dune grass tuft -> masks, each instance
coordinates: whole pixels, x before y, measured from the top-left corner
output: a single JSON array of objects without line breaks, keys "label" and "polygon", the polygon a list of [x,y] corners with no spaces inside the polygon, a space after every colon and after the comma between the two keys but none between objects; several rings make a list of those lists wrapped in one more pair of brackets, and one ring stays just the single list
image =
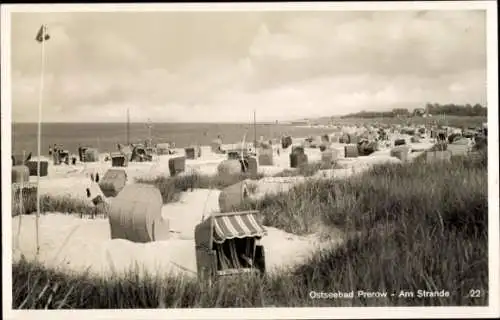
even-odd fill
[{"label": "dune grass tuft", "polygon": [[[41,213],[54,212],[58,212],[67,214],[83,216],[106,215],[107,209],[106,205],[98,206],[98,208],[92,204],[89,203],[82,200],[73,198],[68,195],[62,196],[40,195],[40,209]],[[37,209],[36,201],[36,190],[23,196],[23,214],[35,214]],[[20,206],[16,200],[13,204],[12,217],[20,214]],[[20,197],[14,198],[17,200]]]},{"label": "dune grass tuft", "polygon": [[261,179],[263,174],[254,175],[246,174],[222,175],[218,174],[213,176],[194,173],[193,174],[183,175],[173,177],[165,176],[160,176],[152,179],[144,178],[135,179],[137,183],[142,183],[155,185],[159,189],[163,199],[163,203],[165,204],[178,201],[181,193],[191,190],[200,188],[203,189],[222,189],[247,179]]},{"label": "dune grass tuft", "polygon": [[328,169],[332,169],[336,166],[333,164],[329,166],[326,165],[321,162],[311,162],[298,167],[298,168],[294,170],[292,169],[285,169],[285,170],[274,175],[274,177],[290,177],[301,176],[308,177],[312,176],[318,172],[320,170]]}]

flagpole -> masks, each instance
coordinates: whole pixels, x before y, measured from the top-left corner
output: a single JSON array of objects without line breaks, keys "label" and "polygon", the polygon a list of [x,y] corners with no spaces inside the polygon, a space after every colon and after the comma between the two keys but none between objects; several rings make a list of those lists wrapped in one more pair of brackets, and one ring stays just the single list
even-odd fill
[{"label": "flagpole", "polygon": [[254,148],[256,153],[257,147],[257,140],[256,133],[257,135],[256,122],[256,111],[254,108]]},{"label": "flagpole", "polygon": [[37,146],[38,155],[37,160],[37,203],[36,226],[36,252],[38,256],[40,250],[39,241],[39,227],[40,205],[40,175],[41,141],[41,133],[42,111],[43,98],[44,80],[45,58],[45,26],[42,26],[41,57],[41,64],[40,87],[39,94],[38,117],[38,123]]},{"label": "flagpole", "polygon": [[[24,213],[23,200],[23,196],[24,180],[22,176],[20,184],[19,199],[19,219],[18,223],[17,242],[17,246],[19,249],[19,241],[21,229],[22,220],[22,216]],[[25,157],[25,152],[23,149],[23,162],[26,158]]]},{"label": "flagpole", "polygon": [[148,133],[149,147],[152,147],[152,124],[150,119],[148,119],[147,128],[148,126]]},{"label": "flagpole", "polygon": [[130,145],[130,117],[129,108],[127,108],[127,145]]}]

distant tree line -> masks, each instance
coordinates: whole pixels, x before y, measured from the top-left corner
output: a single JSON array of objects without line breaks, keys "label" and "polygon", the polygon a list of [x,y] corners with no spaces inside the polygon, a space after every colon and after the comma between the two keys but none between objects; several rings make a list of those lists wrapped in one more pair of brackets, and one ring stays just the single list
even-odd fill
[{"label": "distant tree line", "polygon": [[420,116],[426,113],[433,115],[440,115],[442,114],[460,116],[487,116],[487,108],[482,106],[481,104],[476,104],[473,106],[469,104],[462,105],[454,104],[449,104],[427,103],[424,108],[417,108],[411,112],[407,109],[403,108],[397,108],[390,111],[382,112],[377,112],[363,111],[342,116],[341,118],[376,118],[385,117],[390,118],[397,117]]},{"label": "distant tree line", "polygon": [[446,115],[467,116],[487,116],[487,108],[482,106],[481,104],[476,104],[473,106],[469,104],[461,105],[451,104],[447,104],[441,105],[437,103],[427,103],[426,107],[429,113],[434,115],[437,114],[441,114],[445,113]]}]

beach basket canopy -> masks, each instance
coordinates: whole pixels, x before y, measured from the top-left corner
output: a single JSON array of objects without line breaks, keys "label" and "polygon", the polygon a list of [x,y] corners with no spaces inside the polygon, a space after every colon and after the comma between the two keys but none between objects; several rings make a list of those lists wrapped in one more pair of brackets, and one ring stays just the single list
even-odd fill
[{"label": "beach basket canopy", "polygon": [[207,248],[212,249],[213,242],[221,244],[227,240],[238,238],[246,238],[250,237],[255,238],[260,238],[268,234],[260,222],[256,219],[255,215],[259,211],[244,211],[240,212],[220,213],[214,213],[195,227],[195,241],[197,245]]}]

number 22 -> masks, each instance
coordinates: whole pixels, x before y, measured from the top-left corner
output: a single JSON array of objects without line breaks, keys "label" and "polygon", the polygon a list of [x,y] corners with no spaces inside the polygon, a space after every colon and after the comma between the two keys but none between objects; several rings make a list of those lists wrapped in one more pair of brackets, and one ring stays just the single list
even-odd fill
[{"label": "number 22", "polygon": [[479,298],[481,295],[481,291],[479,290],[475,290],[473,289],[469,291],[469,296],[472,298]]}]

